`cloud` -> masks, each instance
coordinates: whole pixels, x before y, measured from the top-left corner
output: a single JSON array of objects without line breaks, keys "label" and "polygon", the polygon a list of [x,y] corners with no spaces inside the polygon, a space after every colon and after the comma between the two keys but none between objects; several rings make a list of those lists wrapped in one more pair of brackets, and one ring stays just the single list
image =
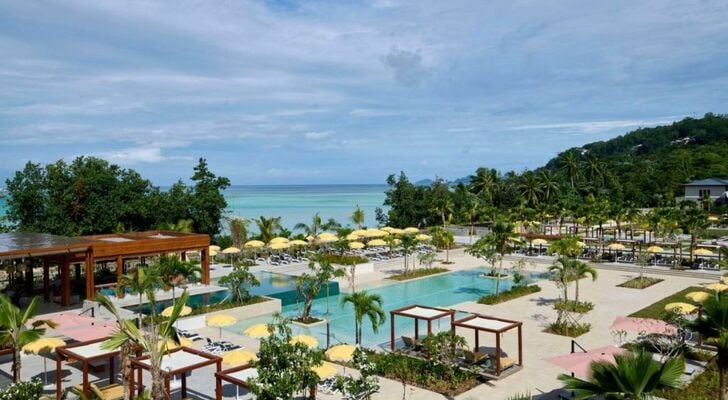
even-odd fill
[{"label": "cloud", "polygon": [[556,130],[568,132],[596,133],[609,131],[613,131],[619,129],[623,130],[632,129],[640,127],[646,127],[664,124],[671,123],[678,119],[678,115],[671,117],[666,117],[649,120],[622,120],[600,121],[591,121],[571,122],[555,123],[535,124],[515,126],[506,128],[506,130]]},{"label": "cloud", "polygon": [[407,87],[414,87],[419,85],[429,74],[426,68],[423,66],[421,54],[417,51],[404,50],[393,47],[386,55],[381,58],[382,63],[394,73],[395,80]]},{"label": "cloud", "polygon": [[328,139],[334,136],[335,132],[330,130],[326,130],[328,131],[307,132],[303,134],[304,138],[308,140],[319,140]]},{"label": "cloud", "polygon": [[103,158],[111,162],[123,165],[134,165],[144,163],[151,164],[155,164],[170,160],[182,160],[189,161],[194,158],[187,156],[164,156],[162,153],[162,148],[158,146],[138,146],[140,147],[135,147],[97,153],[96,156]]}]

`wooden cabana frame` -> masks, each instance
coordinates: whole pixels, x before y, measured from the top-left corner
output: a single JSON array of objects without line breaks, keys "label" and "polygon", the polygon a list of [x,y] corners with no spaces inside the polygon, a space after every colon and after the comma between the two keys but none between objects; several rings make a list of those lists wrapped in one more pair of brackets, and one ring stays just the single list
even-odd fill
[{"label": "wooden cabana frame", "polygon": [[[164,356],[168,357],[167,361],[173,369],[162,368],[161,373],[165,380],[165,388],[168,395],[170,394],[170,379],[175,376],[180,375],[181,385],[181,392],[182,398],[187,398],[186,374],[191,371],[213,365],[216,365],[216,373],[221,372],[222,358],[199,350],[187,347],[180,347],[169,351]],[[131,360],[132,374],[131,372],[130,392],[134,392],[138,382],[137,394],[141,394],[143,389],[143,370],[151,371],[151,365],[148,363],[149,355],[145,355]],[[221,388],[218,384],[216,388],[216,396],[221,396]],[[134,377],[134,370],[137,370],[137,381]],[[186,361],[184,356],[188,356]],[[175,360],[171,359],[175,356]],[[163,358],[163,365],[165,361]]]},{"label": "wooden cabana frame", "polygon": [[114,358],[120,354],[120,350],[105,350],[101,349],[101,343],[107,340],[108,337],[89,341],[76,343],[56,348],[56,399],[59,400],[63,397],[62,378],[61,370],[63,361],[68,363],[81,362],[82,366],[83,379],[82,388],[83,395],[88,398],[90,394],[89,389],[89,379],[88,379],[90,364],[95,361],[109,359],[109,382],[111,385],[114,381]]},{"label": "wooden cabana frame", "polygon": [[222,387],[223,381],[242,387],[249,390],[249,383],[244,380],[235,375],[237,375],[246,371],[251,371],[256,369],[249,364],[247,365],[238,366],[220,371],[215,373],[216,383],[216,400],[222,400]]},{"label": "wooden cabana frame", "polygon": [[433,307],[420,305],[411,305],[390,311],[390,328],[391,350],[395,350],[395,317],[399,316],[411,318],[415,320],[415,330],[414,334],[415,340],[419,340],[419,321],[423,320],[427,322],[427,335],[432,334],[432,321],[447,317],[451,318],[451,324],[455,321],[454,317],[455,311],[453,310]]},{"label": "wooden cabana frame", "polygon": [[477,352],[480,346],[479,341],[480,332],[486,332],[495,334],[496,343],[495,347],[496,369],[496,376],[501,375],[501,334],[517,328],[518,342],[518,365],[523,366],[522,326],[524,324],[520,321],[510,320],[496,317],[474,314],[458,320],[451,323],[451,328],[454,335],[457,328],[471,329],[475,331],[475,344],[474,351]]}]

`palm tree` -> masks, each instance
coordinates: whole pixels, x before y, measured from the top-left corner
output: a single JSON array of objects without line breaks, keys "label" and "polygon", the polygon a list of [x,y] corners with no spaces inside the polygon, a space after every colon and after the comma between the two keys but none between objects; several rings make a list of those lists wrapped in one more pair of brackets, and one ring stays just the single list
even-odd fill
[{"label": "palm tree", "polygon": [[158,226],[158,229],[162,230],[179,232],[184,233],[190,233],[194,232],[193,226],[194,222],[192,219],[181,219],[176,223],[165,223]]},{"label": "palm tree", "polygon": [[271,217],[267,218],[262,216],[259,218],[254,220],[259,230],[260,234],[261,240],[267,243],[281,230],[281,217]]},{"label": "palm tree", "polygon": [[563,286],[563,294],[564,302],[568,302],[568,285],[571,279],[574,275],[574,259],[562,256],[555,262],[549,267],[549,272],[552,273],[554,280],[559,283]]},{"label": "palm tree", "polygon": [[[512,223],[501,221],[497,221],[492,225],[490,233],[477,242],[483,241],[482,245],[491,247],[500,255],[499,260],[499,271],[502,270],[503,257],[511,252],[512,248],[511,243],[519,237],[514,231],[514,226]],[[500,279],[496,279],[496,296],[499,292]]]},{"label": "palm tree", "polygon": [[35,296],[28,306],[23,312],[16,306],[5,295],[0,295],[0,344],[5,345],[10,345],[13,351],[12,370],[14,383],[19,383],[21,380],[21,357],[20,352],[22,347],[41,338],[45,332],[44,325],[53,328],[57,325],[51,320],[41,320],[37,319],[30,323],[30,320],[35,317],[40,299]]},{"label": "palm tree", "polygon": [[652,359],[652,353],[644,351],[633,353],[614,355],[615,364],[608,361],[595,362],[591,364],[592,376],[588,381],[565,374],[559,375],[558,379],[564,382],[564,388],[574,392],[577,399],[596,398],[619,399],[650,399],[655,391],[665,388],[677,388],[684,370],[684,362],[682,358],[676,358],[668,359],[664,364]]},{"label": "palm tree", "polygon": [[418,241],[416,239],[413,235],[408,234],[402,236],[400,245],[403,249],[404,257],[404,274],[407,275],[409,270],[408,267],[408,255],[414,250],[417,245]]},{"label": "palm tree", "polygon": [[351,217],[352,222],[357,226],[357,229],[361,229],[361,228],[365,221],[365,215],[364,210],[362,210],[357,204],[356,208],[352,214]]},{"label": "palm tree", "polygon": [[544,202],[549,203],[551,202],[552,196],[558,192],[560,187],[559,182],[556,177],[554,173],[549,170],[541,170],[538,176],[538,179]]},{"label": "palm tree", "polygon": [[693,262],[694,251],[697,244],[697,236],[707,228],[709,227],[709,222],[707,214],[701,209],[695,206],[693,202],[686,202],[686,206],[683,208],[682,217],[682,224],[690,235],[691,240],[690,247],[690,261]]},{"label": "palm tree", "polygon": [[126,288],[130,289],[131,293],[139,295],[138,312],[138,326],[141,326],[142,312],[142,295],[153,290],[162,284],[162,280],[158,268],[140,265],[121,277],[121,283],[122,289]]},{"label": "palm tree", "polygon": [[349,293],[342,297],[341,302],[342,306],[350,302],[354,308],[355,318],[355,343],[361,345],[363,319],[365,316],[370,320],[373,332],[377,333],[380,326],[384,324],[386,315],[382,307],[383,300],[379,294],[370,294],[365,291]]},{"label": "palm tree", "polygon": [[250,221],[244,218],[234,217],[229,220],[229,225],[230,233],[232,241],[234,247],[242,248],[244,244],[247,239],[248,233],[248,226]]},{"label": "palm tree", "polygon": [[597,273],[596,269],[592,267],[588,264],[577,260],[572,260],[573,264],[572,269],[575,279],[575,303],[579,304],[579,281],[588,275],[591,276],[593,282],[597,279]]},{"label": "palm tree", "polygon": [[321,230],[322,220],[318,212],[313,215],[312,220],[310,226],[302,222],[298,223],[294,226],[294,230],[302,230],[306,236],[316,237]]},{"label": "palm tree", "polygon": [[470,185],[472,190],[476,195],[480,196],[489,203],[492,203],[498,190],[499,182],[498,172],[494,169],[478,168],[475,175],[470,177]]},{"label": "palm tree", "polygon": [[337,221],[333,218],[329,218],[326,222],[321,225],[321,228],[326,231],[335,231],[340,228],[341,228],[342,225]]},{"label": "palm tree", "polygon": [[715,293],[717,294],[711,297],[702,304],[702,316],[692,322],[688,323],[688,327],[698,333],[704,338],[706,342],[715,346],[717,351],[716,357],[716,361],[719,372],[719,381],[720,399],[723,400],[727,399],[726,392],[726,373],[728,370],[728,294]]},{"label": "palm tree", "polygon": [[465,203],[462,210],[463,211],[463,215],[468,221],[470,226],[469,233],[470,239],[475,233],[474,224],[475,220],[480,214],[482,210],[482,203],[480,199],[476,196],[470,193],[467,193]]},{"label": "palm tree", "polygon": [[153,268],[159,272],[163,280],[162,284],[172,289],[173,293],[173,301],[176,297],[175,292],[175,288],[181,285],[184,285],[190,282],[196,282],[202,274],[202,270],[200,266],[191,262],[183,261],[175,255],[161,255],[157,263]]},{"label": "palm tree", "polygon": [[437,246],[446,250],[446,259],[445,263],[449,265],[449,250],[454,242],[454,234],[451,232],[439,226],[436,226],[431,229],[431,234],[433,239],[433,243]]},{"label": "palm tree", "polygon": [[543,193],[540,187],[540,185],[533,172],[527,171],[521,176],[521,180],[518,186],[519,189],[523,198],[528,205],[535,206],[539,203],[539,199]]},{"label": "palm tree", "polygon": [[569,180],[571,185],[571,189],[575,189],[575,183],[581,175],[581,163],[580,156],[576,150],[571,150],[573,151],[568,151],[562,155],[561,160],[561,168]]}]

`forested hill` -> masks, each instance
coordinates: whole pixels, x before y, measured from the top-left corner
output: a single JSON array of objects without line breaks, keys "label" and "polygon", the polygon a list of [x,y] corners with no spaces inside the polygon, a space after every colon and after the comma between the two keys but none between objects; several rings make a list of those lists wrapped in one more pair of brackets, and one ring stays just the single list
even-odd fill
[{"label": "forested hill", "polygon": [[669,125],[650,128],[641,128],[610,140],[591,143],[579,148],[572,148],[560,154],[548,162],[544,168],[554,171],[563,170],[569,163],[570,158],[588,159],[593,158],[607,166],[614,178],[620,182],[626,194],[639,198],[647,194],[653,194],[661,192],[678,192],[681,184],[687,181],[712,177],[728,177],[728,116],[722,115],[706,114],[702,119],[687,118]]}]

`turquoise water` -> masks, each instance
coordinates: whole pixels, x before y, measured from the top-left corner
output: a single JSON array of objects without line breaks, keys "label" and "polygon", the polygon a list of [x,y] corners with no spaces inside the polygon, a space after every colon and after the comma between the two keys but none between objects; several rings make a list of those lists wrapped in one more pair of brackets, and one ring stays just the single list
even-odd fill
[{"label": "turquoise water", "polygon": [[[364,346],[382,346],[389,342],[390,332],[389,311],[409,305],[416,304],[431,306],[449,306],[463,302],[476,300],[482,296],[494,292],[494,280],[480,276],[488,270],[484,268],[476,268],[405,282],[400,282],[383,285],[357,287],[358,290],[365,289],[382,297],[386,316],[386,323],[379,327],[378,333],[374,333],[370,323],[365,318],[362,336]],[[343,294],[331,296],[328,300],[331,312],[331,343],[354,343],[354,317],[351,305],[340,306],[340,302]],[[310,327],[293,326],[294,333],[311,335],[318,339],[320,346],[326,346],[326,325],[322,324]],[[396,337],[414,334],[414,321],[408,318],[396,317]],[[240,333],[253,324],[270,322],[270,315],[242,321],[235,325],[225,328],[233,332]],[[313,314],[321,318],[325,315],[327,301],[325,297],[314,301]],[[282,313],[288,317],[298,316],[299,305],[294,304],[283,307]],[[449,321],[443,320],[439,322],[433,322],[433,332],[449,330]],[[511,280],[501,280],[501,290],[506,290],[512,285]],[[426,334],[426,323],[420,323],[420,335]],[[534,276],[528,279],[538,278]]]}]

